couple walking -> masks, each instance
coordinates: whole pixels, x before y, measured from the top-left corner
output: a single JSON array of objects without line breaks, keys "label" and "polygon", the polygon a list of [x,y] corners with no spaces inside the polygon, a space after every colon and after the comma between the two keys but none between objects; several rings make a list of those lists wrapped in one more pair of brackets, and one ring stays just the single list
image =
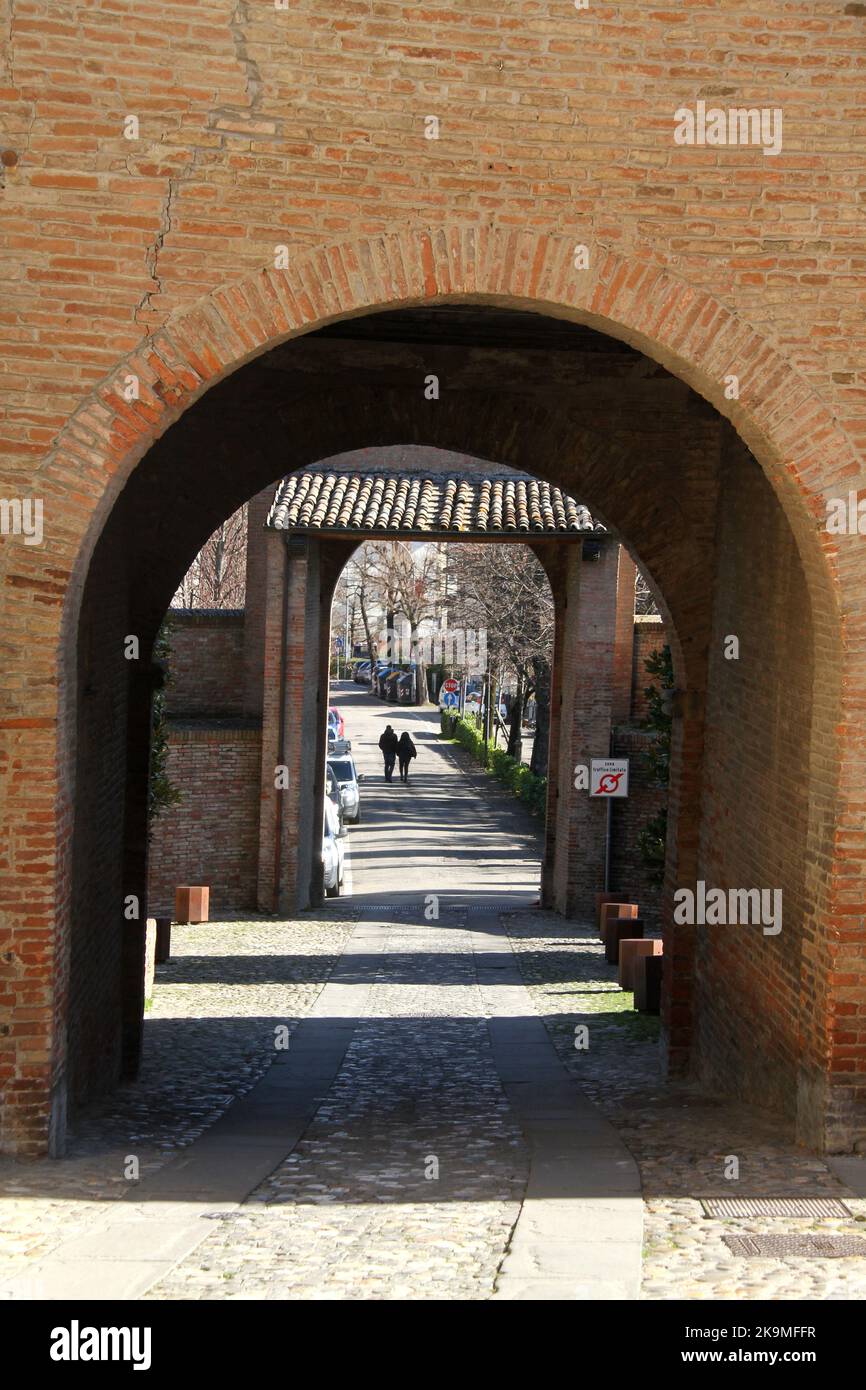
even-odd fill
[{"label": "couple walking", "polygon": [[416,757],[416,748],[408,733],[404,731],[399,739],[392,726],[388,725],[379,740],[379,748],[383,752],[385,781],[391,782],[396,759],[399,763],[400,778],[403,783],[408,783],[409,762]]}]

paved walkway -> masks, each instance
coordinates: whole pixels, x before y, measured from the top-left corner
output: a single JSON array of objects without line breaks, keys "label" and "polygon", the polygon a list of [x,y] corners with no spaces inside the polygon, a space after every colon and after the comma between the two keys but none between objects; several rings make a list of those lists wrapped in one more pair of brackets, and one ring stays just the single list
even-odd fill
[{"label": "paved walkway", "polygon": [[[174,929],[172,961],[160,969],[153,1010],[146,1018],[143,1075],[79,1119],[66,1160],[24,1165],[0,1161],[0,1298],[291,1299],[776,1299],[866,1298],[866,1258],[741,1257],[723,1239],[734,1234],[842,1234],[866,1238],[866,1158],[824,1162],[797,1149],[779,1120],[660,1079],[656,1021],[635,1014],[589,929],[537,910],[539,828],[515,802],[436,737],[435,715],[390,710],[354,689],[340,698],[365,780],[362,823],[349,836],[353,895],[292,923],[259,918]],[[837,1196],[849,1207],[844,1216],[710,1219],[698,1199],[709,1196]],[[409,788],[382,783],[376,743],[387,721],[412,730],[420,751]],[[741,1163],[736,1188],[724,1178],[724,1162],[733,1153]],[[577,1023],[590,1026],[589,1051],[573,1048]],[[274,1050],[276,1028],[289,1032],[288,1050]],[[126,1176],[130,1156],[139,1164],[140,1181]]]},{"label": "paved walkway", "polygon": [[[331,700],[343,711],[355,761],[363,775],[361,824],[351,829],[349,841],[353,901],[361,910],[420,911],[428,894],[440,894],[442,906],[460,904],[473,912],[489,910],[492,905],[524,907],[538,899],[542,829],[519,802],[467,759],[462,750],[439,740],[439,715],[434,709],[394,708],[369,695],[365,689],[347,682],[338,684]],[[395,771],[393,783],[385,784],[378,740],[386,725],[410,732],[419,754],[411,764],[410,783],[404,787]]]},{"label": "paved walkway", "polygon": [[[606,963],[603,947],[589,928],[536,911],[508,915],[508,930],[535,1007],[545,1023],[566,1069],[616,1128],[639,1164],[645,1207],[641,1298],[651,1300],[866,1299],[866,1157],[822,1158],[796,1147],[790,1127],[780,1117],[702,1092],[692,1085],[666,1083],[661,1076],[657,1020],[634,1013],[631,996],[618,989],[615,969]],[[798,1255],[747,1257],[731,1252],[725,1237],[752,1236],[844,1236],[863,1243],[860,1255],[813,1257]],[[707,1216],[700,1199],[707,1197],[738,1198],[835,1199],[843,1203],[842,1215]],[[576,1052],[572,1044],[576,1025],[589,1027],[589,1050]],[[738,1178],[728,1177],[730,1156],[738,1158]]]},{"label": "paved walkway", "polygon": [[484,1299],[636,1297],[639,1279],[642,1208],[635,1165],[611,1127],[570,1081],[528,999],[499,917],[455,913],[435,924],[359,921],[325,988],[264,1076],[198,1139],[111,1204],[98,1204],[86,1229],[55,1228],[50,1248],[1,1285],[4,1297],[117,1298],[401,1298]]},{"label": "paved walkway", "polygon": [[[258,1016],[241,1095],[200,1133],[201,1107],[191,1125],[169,1114],[160,1125],[150,1116],[147,1084],[125,1088],[133,1107],[164,1140],[135,1183],[105,1183],[107,1152],[95,1155],[86,1220],[63,1225],[39,1200],[39,1177],[17,1192],[40,1236],[0,1285],[0,1296],[174,1298],[634,1298],[638,1292],[642,1215],[636,1166],[611,1126],[571,1081],[530,1001],[499,914],[501,907],[530,906],[537,894],[539,829],[521,809],[435,739],[437,719],[413,710],[399,716],[354,690],[344,702],[355,753],[366,774],[362,824],[350,833],[350,868],[355,895],[334,908],[357,919],[339,959],[298,956],[306,924],[274,924],[283,941],[258,942],[265,959],[223,953],[209,972],[196,954],[210,930],[219,937],[231,924],[179,931],[171,971],[188,979],[195,1014],[195,981],[215,977],[226,991],[243,980],[247,1008],[279,981],[329,979],[292,1021],[289,1050],[273,1053],[274,1025],[284,1014],[278,1004]],[[411,728],[420,752],[410,786],[382,783],[377,740],[388,718]],[[111,1106],[90,1117],[74,1142],[85,1147],[112,1129]],[[44,1178],[68,1169],[66,1162],[29,1168]],[[231,1014],[237,1000],[224,996],[217,1004]],[[156,1020],[148,1018],[146,1046],[150,1049]]]}]

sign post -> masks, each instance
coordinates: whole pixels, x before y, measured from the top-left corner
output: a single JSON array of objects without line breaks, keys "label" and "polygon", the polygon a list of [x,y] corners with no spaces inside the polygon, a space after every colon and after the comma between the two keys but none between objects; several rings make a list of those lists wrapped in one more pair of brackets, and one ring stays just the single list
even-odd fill
[{"label": "sign post", "polygon": [[603,798],[607,801],[604,874],[604,893],[610,892],[610,858],[612,815],[612,800],[628,797],[629,759],[591,759],[590,780],[590,796]]},{"label": "sign post", "polygon": [[440,707],[446,709],[450,712],[454,712],[458,711],[459,705],[459,682],[451,676],[443,681],[440,691],[440,698],[439,696]]}]

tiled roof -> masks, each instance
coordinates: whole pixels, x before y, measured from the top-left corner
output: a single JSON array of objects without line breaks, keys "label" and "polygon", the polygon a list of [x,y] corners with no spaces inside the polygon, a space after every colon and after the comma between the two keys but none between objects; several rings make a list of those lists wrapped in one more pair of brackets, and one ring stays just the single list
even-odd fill
[{"label": "tiled roof", "polygon": [[594,522],[587,508],[553,485],[529,475],[506,476],[385,472],[343,472],[310,470],[290,475],[280,484],[266,524],[270,527],[287,531],[458,535],[577,534],[605,529]]}]

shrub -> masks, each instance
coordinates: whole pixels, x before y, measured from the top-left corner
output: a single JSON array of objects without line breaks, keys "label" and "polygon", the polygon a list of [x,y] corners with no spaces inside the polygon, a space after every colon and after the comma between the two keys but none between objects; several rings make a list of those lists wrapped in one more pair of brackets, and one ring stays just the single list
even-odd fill
[{"label": "shrub", "polygon": [[[672,726],[672,717],[665,699],[665,692],[672,690],[675,684],[670,646],[666,645],[647,659],[644,664],[648,673],[657,681],[644,689],[650,712],[641,727],[655,735],[653,743],[643,757],[643,766],[653,784],[667,788],[669,778]],[[664,880],[667,826],[667,813],[666,808],[650,819],[638,834],[638,847],[651,884],[661,886]]]},{"label": "shrub", "polygon": [[532,814],[541,817],[545,815],[547,779],[538,777],[532,773],[528,767],[511,757],[505,751],[486,744],[474,718],[467,718],[449,714],[443,711],[440,720],[442,736],[455,740],[468,750],[480,766],[487,769],[515,795],[527,805]]},{"label": "shrub", "polygon": [[168,747],[167,726],[164,709],[166,686],[170,684],[171,620],[167,615],[154,642],[153,659],[155,663],[162,666],[166,672],[165,684],[156,690],[153,696],[151,741],[148,786],[148,820],[150,828],[157,817],[182,799],[182,792],[170,780],[167,769],[169,751]]}]

